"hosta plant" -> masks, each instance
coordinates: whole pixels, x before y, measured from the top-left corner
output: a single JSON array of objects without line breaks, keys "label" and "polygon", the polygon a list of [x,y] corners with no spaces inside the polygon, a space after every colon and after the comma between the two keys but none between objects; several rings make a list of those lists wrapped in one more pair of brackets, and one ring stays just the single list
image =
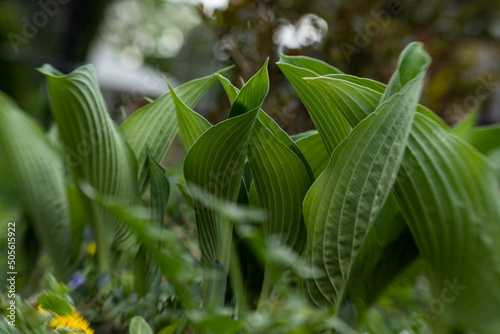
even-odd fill
[{"label": "hosta plant", "polygon": [[[167,333],[191,331],[224,333],[257,332],[305,333],[334,331],[349,333],[350,327],[363,326],[364,313],[416,258],[423,263],[434,297],[431,308],[438,311],[431,330],[441,333],[498,333],[500,329],[500,196],[498,182],[498,127],[475,128],[471,121],[452,130],[430,110],[418,103],[430,59],[419,43],[412,43],[401,53],[397,68],[387,85],[369,79],[350,76],[321,61],[305,57],[282,56],[277,64],[305,105],[318,130],[290,136],[261,108],[270,88],[266,64],[239,89],[224,76],[226,69],[175,88],[136,112],[119,127],[109,118],[91,66],[83,66],[66,75],[47,65],[39,69],[47,78],[54,128],[47,134],[6,95],[0,95],[0,150],[8,171],[18,187],[20,201],[17,218],[25,226],[19,238],[23,250],[20,260],[28,275],[40,249],[45,249],[59,280],[68,280],[80,256],[82,232],[88,223],[97,243],[97,258],[101,271],[120,270],[122,252],[132,248],[136,253],[133,272],[139,297],[157,290],[163,279],[170,283],[183,310],[179,320],[161,331]],[[175,233],[164,225],[170,189],[176,187],[195,214],[200,260],[187,251]],[[224,87],[231,105],[226,121],[213,125],[193,109],[203,94],[218,81]],[[183,180],[171,185],[161,162],[176,134],[187,152],[183,166]],[[152,330],[140,317],[132,322],[131,332]]]}]

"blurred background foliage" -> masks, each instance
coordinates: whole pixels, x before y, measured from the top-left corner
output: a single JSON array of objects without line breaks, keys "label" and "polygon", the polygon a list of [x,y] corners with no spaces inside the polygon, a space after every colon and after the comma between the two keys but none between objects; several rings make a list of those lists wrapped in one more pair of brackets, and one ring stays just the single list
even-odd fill
[{"label": "blurred background foliage", "polygon": [[[166,75],[175,82],[182,82],[213,71],[229,64],[235,64],[234,81],[246,80],[259,69],[268,56],[273,64],[281,53],[307,55],[324,60],[347,73],[386,82],[394,69],[399,51],[412,40],[423,41],[433,60],[422,102],[444,118],[449,124],[455,124],[467,111],[482,106],[481,123],[492,123],[500,121],[500,113],[496,112],[500,99],[494,88],[499,80],[500,34],[500,3],[490,0],[468,1],[379,0],[373,1],[231,0],[45,0],[38,2],[23,0],[7,0],[0,4],[0,39],[2,52],[0,58],[0,88],[13,96],[23,108],[32,113],[48,127],[50,120],[41,76],[33,68],[49,63],[67,72],[86,62],[94,62],[111,112],[119,119],[121,106],[129,114],[143,104],[142,96],[156,97],[166,89],[161,76]],[[314,126],[291,87],[276,66],[270,66],[270,78],[273,89],[263,106],[290,134],[310,129]],[[223,118],[228,106],[220,89],[216,90],[199,104],[198,110],[215,122]],[[127,71],[137,74],[127,79],[122,73]]]}]

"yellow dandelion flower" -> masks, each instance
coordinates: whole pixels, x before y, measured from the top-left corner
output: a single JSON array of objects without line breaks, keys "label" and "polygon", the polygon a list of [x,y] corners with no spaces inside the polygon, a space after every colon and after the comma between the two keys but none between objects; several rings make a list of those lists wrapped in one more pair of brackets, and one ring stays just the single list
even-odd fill
[{"label": "yellow dandelion flower", "polygon": [[89,244],[86,250],[86,253],[91,257],[93,257],[95,255],[97,247],[95,242],[93,242]]},{"label": "yellow dandelion flower", "polygon": [[41,315],[45,317],[48,317],[53,314],[48,311],[44,309],[43,309],[41,305],[38,306],[38,311]]},{"label": "yellow dandelion flower", "polygon": [[84,318],[74,309],[71,315],[65,315],[61,316],[48,311],[39,306],[38,308],[39,312],[45,316],[52,316],[48,324],[51,327],[57,331],[62,331],[74,333],[87,334],[94,334],[94,330],[90,328],[88,321]]}]

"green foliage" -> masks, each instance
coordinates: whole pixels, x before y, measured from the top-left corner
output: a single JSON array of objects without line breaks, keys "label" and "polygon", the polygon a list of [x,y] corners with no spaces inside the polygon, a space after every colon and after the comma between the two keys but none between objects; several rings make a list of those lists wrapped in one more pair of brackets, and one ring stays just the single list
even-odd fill
[{"label": "green foliage", "polygon": [[[407,285],[419,274],[405,269],[425,267],[434,304],[441,307],[438,315],[424,323],[437,332],[498,333],[500,325],[496,312],[500,307],[500,253],[497,245],[500,238],[500,192],[498,184],[498,143],[492,139],[499,127],[475,128],[474,116],[452,131],[428,109],[418,104],[430,58],[419,43],[411,43],[403,52],[388,85],[341,73],[338,69],[312,58],[284,56],[278,64],[306,106],[318,130],[289,137],[261,108],[270,88],[267,63],[239,89],[223,76],[224,70],[173,89],[135,113],[119,129],[108,116],[91,66],[84,66],[65,76],[47,65],[40,70],[47,75],[52,111],[57,128],[47,135],[9,99],[0,94],[0,148],[7,164],[0,165],[15,177],[22,200],[18,204],[26,219],[19,223],[34,229],[36,241],[46,250],[57,277],[66,282],[76,265],[86,267],[85,277],[111,274],[112,281],[107,288],[121,286],[116,296],[150,306],[137,309],[128,326],[129,333],[203,333],[349,333],[353,328],[391,330],[379,320],[385,308],[372,305],[404,279]],[[217,80],[224,86],[231,104],[227,119],[213,126],[193,109],[199,99]],[[179,187],[174,187],[161,162],[177,132],[187,153],[182,169],[183,177],[174,175]],[[43,307],[61,315],[71,313],[74,302],[64,296],[68,293],[61,284],[38,298]],[[84,224],[90,225],[97,244],[98,270],[91,255],[81,255]],[[135,312],[110,298],[94,306],[103,309],[114,304],[114,315],[127,316]],[[169,199],[177,211],[188,210],[184,224],[172,222]],[[196,224],[198,246],[180,232],[189,227],[190,219]],[[405,328],[414,331],[414,323]],[[417,266],[410,266],[417,257]]]},{"label": "green foliage", "polygon": [[131,321],[129,329],[129,334],[153,334],[153,332],[151,328],[146,322],[144,318],[136,316],[131,319]]}]

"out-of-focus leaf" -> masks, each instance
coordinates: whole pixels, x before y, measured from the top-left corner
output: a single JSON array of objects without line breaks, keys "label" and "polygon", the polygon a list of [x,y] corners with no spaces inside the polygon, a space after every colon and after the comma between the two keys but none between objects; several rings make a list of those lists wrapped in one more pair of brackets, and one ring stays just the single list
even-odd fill
[{"label": "out-of-focus leaf", "polygon": [[38,298],[38,302],[43,309],[50,311],[56,314],[61,316],[68,315],[72,315],[72,305],[69,305],[66,300],[55,295],[56,294],[47,293]]},{"label": "out-of-focus leaf", "polygon": [[[46,75],[48,84],[53,117],[58,126],[60,138],[64,146],[68,165],[77,184],[86,182],[100,193],[107,196],[112,196],[126,204],[136,204],[139,200],[139,193],[137,183],[137,162],[130,148],[107,113],[104,100],[98,87],[94,68],[90,65],[80,67],[71,73],[64,75],[49,65],[45,65],[39,70]],[[88,220],[92,227],[96,238],[99,263],[102,269],[110,269],[110,252],[126,247],[130,234],[110,215],[104,212],[96,205],[82,196],[82,200],[87,202]]]},{"label": "out-of-focus leaf", "polygon": [[176,333],[176,331],[180,324],[180,322],[176,322],[163,328],[158,334],[172,334]]},{"label": "out-of-focus leaf", "polygon": [[[69,278],[80,249],[78,244],[72,244],[79,238],[73,239],[67,195],[63,176],[59,167],[62,163],[60,156],[51,148],[41,128],[35,121],[25,114],[4,94],[0,92],[0,150],[14,179],[17,190],[22,198],[22,202],[33,226],[38,240],[47,251],[55,268],[58,278],[65,280]],[[24,229],[18,224],[24,224],[28,222],[19,220],[16,227],[20,230]]]},{"label": "out-of-focus leaf", "polygon": [[131,320],[129,330],[129,334],[153,334],[153,332],[151,328],[147,323],[144,318],[143,318],[139,316],[134,316]]},{"label": "out-of-focus leaf", "polygon": [[475,128],[478,121],[478,111],[476,110],[471,110],[466,116],[463,120],[452,129],[452,132],[459,137],[468,142],[470,142],[473,133]]}]

